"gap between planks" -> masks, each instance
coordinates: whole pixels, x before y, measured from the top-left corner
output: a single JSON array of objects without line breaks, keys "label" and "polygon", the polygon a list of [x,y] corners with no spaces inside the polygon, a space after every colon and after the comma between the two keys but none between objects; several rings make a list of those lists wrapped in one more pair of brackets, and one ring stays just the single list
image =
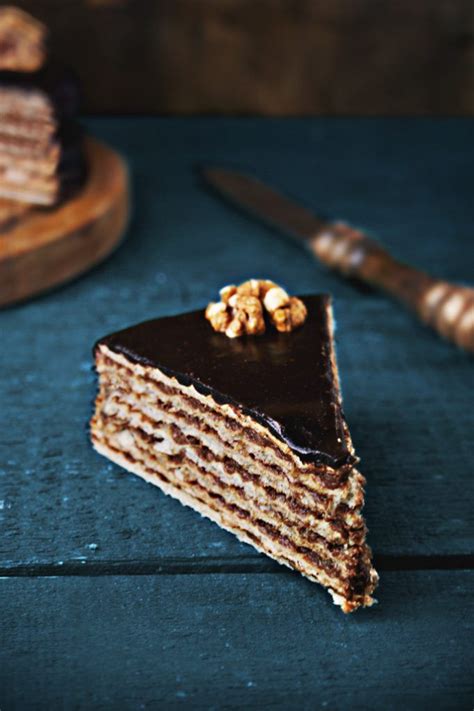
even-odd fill
[{"label": "gap between planks", "polygon": [[[200,558],[157,558],[153,560],[105,561],[95,561],[83,558],[48,563],[36,562],[0,566],[0,577],[37,577],[60,576],[97,576],[172,575],[239,574],[291,574],[292,572],[270,560],[248,557],[243,557],[231,559],[219,557],[204,557]],[[375,559],[375,565],[378,571],[455,570],[474,569],[474,555],[422,555],[401,557],[397,556],[380,556]]]}]

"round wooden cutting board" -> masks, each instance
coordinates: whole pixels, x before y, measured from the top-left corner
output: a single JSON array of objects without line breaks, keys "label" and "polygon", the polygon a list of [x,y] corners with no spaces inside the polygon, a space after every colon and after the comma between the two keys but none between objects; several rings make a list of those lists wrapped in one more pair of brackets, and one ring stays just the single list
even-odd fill
[{"label": "round wooden cutting board", "polygon": [[108,256],[118,244],[127,225],[129,208],[128,173],[124,162],[114,150],[88,137],[84,143],[88,170],[87,182],[75,196],[54,208],[32,208],[20,203],[0,202],[0,307],[20,301],[67,281],[90,268]]}]

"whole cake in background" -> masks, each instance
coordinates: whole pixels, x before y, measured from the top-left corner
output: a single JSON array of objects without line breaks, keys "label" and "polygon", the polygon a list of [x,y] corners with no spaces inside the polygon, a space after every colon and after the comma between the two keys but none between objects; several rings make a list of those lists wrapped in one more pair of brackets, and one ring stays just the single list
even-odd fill
[{"label": "whole cake in background", "polygon": [[14,8],[8,7],[0,9],[0,198],[36,205],[55,205],[81,184],[84,171],[81,146],[81,131],[76,121],[79,105],[79,93],[78,84],[73,74],[47,55],[47,30],[42,24],[27,14]]},{"label": "whole cake in background", "polygon": [[366,527],[361,513],[364,502],[364,483],[343,414],[333,339],[332,303],[326,294],[294,298],[269,280],[251,280],[237,287],[231,285],[221,290],[221,300],[200,311],[148,321],[101,339],[95,347],[95,360],[100,383],[91,429],[92,442],[97,451],[235,534],[241,540],[326,587],[345,613],[371,604],[378,577],[371,563],[371,552],[366,543]]}]

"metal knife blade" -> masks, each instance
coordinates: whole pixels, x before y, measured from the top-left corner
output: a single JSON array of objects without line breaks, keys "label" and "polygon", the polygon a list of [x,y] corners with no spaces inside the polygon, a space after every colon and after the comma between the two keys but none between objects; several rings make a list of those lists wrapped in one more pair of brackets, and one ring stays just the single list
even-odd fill
[{"label": "metal knife blade", "polygon": [[205,166],[200,168],[200,173],[208,185],[236,206],[246,211],[268,224],[294,236],[306,240],[310,239],[326,227],[327,221],[316,215],[308,209],[257,179],[242,173],[215,166]]}]

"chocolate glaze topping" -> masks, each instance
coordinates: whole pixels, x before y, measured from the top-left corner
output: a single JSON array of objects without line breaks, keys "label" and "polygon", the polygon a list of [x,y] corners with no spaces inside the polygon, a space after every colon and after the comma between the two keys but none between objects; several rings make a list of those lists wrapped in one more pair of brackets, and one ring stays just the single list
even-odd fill
[{"label": "chocolate glaze topping", "polygon": [[336,467],[355,460],[348,447],[345,425],[331,360],[330,297],[323,295],[301,297],[309,310],[305,325],[290,333],[280,333],[269,327],[264,335],[230,339],[223,334],[214,332],[201,310],[145,322],[103,338],[98,342],[138,363],[158,368],[184,385],[194,385],[199,392],[212,395],[217,402],[233,404],[252,417],[282,440],[304,460]]},{"label": "chocolate glaze topping", "polygon": [[70,118],[75,116],[79,110],[80,98],[79,82],[74,72],[51,59],[39,70],[35,72],[17,72],[4,70],[0,72],[0,89],[20,89],[26,92],[39,92],[47,95],[51,102],[57,118]]}]

